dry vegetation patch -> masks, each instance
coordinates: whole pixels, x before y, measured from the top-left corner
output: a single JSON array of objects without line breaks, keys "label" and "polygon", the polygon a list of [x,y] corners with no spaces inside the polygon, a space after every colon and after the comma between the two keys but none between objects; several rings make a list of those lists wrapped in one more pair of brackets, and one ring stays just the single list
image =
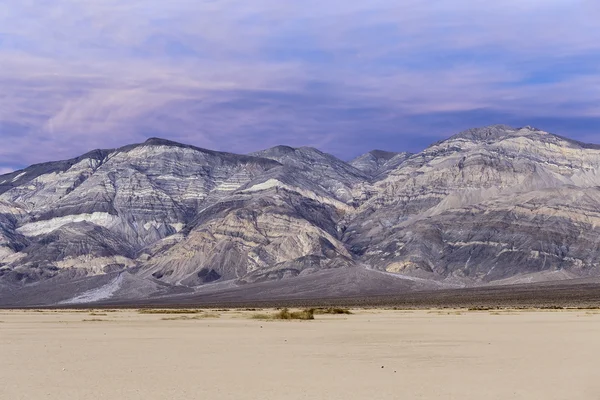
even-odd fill
[{"label": "dry vegetation patch", "polygon": [[349,315],[353,314],[350,310],[346,308],[341,308],[330,307],[326,308],[318,308],[314,309],[314,314],[319,315],[325,314],[340,315]]},{"label": "dry vegetation patch", "polygon": [[463,315],[463,311],[459,310],[430,310],[432,311],[428,311],[428,314],[447,315]]},{"label": "dry vegetation patch", "polygon": [[195,309],[139,309],[138,312],[140,314],[197,314],[205,312],[203,310]]},{"label": "dry vegetation patch", "polygon": [[220,314],[216,313],[200,313],[202,314],[192,315],[194,316],[187,315],[183,315],[171,317],[166,317],[160,319],[162,320],[168,321],[183,320],[197,320],[211,318],[220,318]]},{"label": "dry vegetation patch", "polygon": [[262,313],[258,314],[254,314],[250,317],[254,319],[269,320],[314,320],[315,309],[311,308],[298,311],[291,311],[287,308],[283,308],[283,309],[273,314],[266,314]]}]

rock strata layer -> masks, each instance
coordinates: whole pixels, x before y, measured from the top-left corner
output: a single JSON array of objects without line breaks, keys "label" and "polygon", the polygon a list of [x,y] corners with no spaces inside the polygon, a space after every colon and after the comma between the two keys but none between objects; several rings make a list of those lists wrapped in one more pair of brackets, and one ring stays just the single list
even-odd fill
[{"label": "rock strata layer", "polygon": [[66,293],[47,295],[53,301],[118,296],[135,300],[136,296],[168,295],[290,279],[333,268],[360,268],[379,272],[381,279],[398,279],[422,283],[422,288],[449,287],[496,283],[507,284],[600,275],[600,146],[586,144],[528,127],[518,129],[499,125],[469,130],[432,145],[418,154],[371,151],[347,163],[313,148],[279,146],[248,155],[217,152],[159,139],[111,150],[96,150],[71,160],[39,164],[0,177],[0,304],[4,295],[18,298],[19,288],[38,287],[47,294],[58,287]]}]

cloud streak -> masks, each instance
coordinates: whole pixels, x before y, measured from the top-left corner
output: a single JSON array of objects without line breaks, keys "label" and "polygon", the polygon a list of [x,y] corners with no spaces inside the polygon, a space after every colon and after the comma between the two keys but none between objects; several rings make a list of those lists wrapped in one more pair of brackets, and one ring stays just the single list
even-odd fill
[{"label": "cloud streak", "polygon": [[600,73],[599,10],[595,2],[558,0],[508,0],[496,5],[480,0],[433,1],[429,2],[380,0],[368,2],[349,0],[286,2],[274,0],[239,1],[143,0],[90,2],[81,0],[29,0],[0,5],[0,87],[0,163],[16,167],[50,159],[71,157],[96,147],[115,147],[156,135],[220,150],[247,152],[278,144],[313,145],[347,159],[374,146],[395,150],[417,150],[429,142],[464,128],[503,121],[516,124],[545,123],[540,128],[592,141],[600,141]]}]

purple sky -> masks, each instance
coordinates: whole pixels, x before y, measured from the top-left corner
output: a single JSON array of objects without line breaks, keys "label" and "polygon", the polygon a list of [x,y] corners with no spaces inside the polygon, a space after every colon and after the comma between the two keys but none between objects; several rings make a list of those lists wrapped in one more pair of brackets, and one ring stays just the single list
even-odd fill
[{"label": "purple sky", "polygon": [[0,173],[33,163],[72,157],[94,148],[111,148],[157,136],[214,149],[245,153],[279,144],[314,146],[346,159],[375,148],[398,151],[417,151],[433,142],[467,128],[498,123],[520,126],[528,125],[588,142],[600,143],[600,7],[597,0],[440,0],[301,0],[19,0],[0,3]]}]

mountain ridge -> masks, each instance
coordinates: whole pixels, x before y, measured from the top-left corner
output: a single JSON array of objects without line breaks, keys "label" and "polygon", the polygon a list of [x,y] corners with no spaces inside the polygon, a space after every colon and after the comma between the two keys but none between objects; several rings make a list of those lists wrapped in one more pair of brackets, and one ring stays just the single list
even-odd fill
[{"label": "mountain ridge", "polygon": [[[66,288],[50,297],[64,301],[83,296],[76,286],[65,284],[75,279],[107,284],[102,275],[128,273],[129,278],[111,283],[112,296],[167,295],[184,289],[191,292],[271,281],[293,285],[295,279],[331,269],[367,269],[384,275],[365,274],[365,290],[373,294],[384,279],[425,282],[423,286],[399,285],[397,290],[481,285],[495,282],[600,276],[600,214],[600,145],[582,143],[530,127],[513,128],[503,124],[463,131],[414,154],[373,150],[347,162],[312,147],[277,146],[246,155],[214,151],[159,138],[110,150],[95,150],[68,160],[38,164],[0,176],[0,288],[39,287],[41,293]],[[337,293],[345,293],[340,280],[323,283]],[[18,296],[18,290],[0,290],[0,305],[4,296]],[[329,279],[338,274],[321,274]]]}]

